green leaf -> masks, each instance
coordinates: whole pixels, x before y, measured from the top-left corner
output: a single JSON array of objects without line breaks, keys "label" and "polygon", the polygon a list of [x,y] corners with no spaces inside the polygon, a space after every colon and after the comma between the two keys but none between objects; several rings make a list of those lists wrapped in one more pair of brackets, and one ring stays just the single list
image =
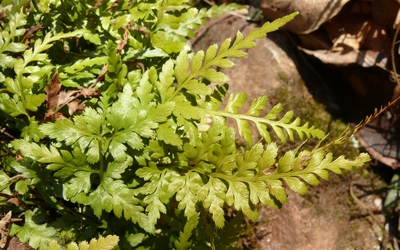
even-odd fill
[{"label": "green leaf", "polygon": [[25,104],[25,108],[32,111],[37,111],[39,106],[45,101],[46,97],[46,95],[42,94],[38,94],[40,95],[26,95],[25,98],[26,102]]},{"label": "green leaf", "polygon": [[20,194],[26,194],[29,190],[30,183],[27,181],[21,180],[17,182],[15,186],[15,190]]},{"label": "green leaf", "polygon": [[252,103],[249,109],[246,113],[246,115],[253,116],[258,116],[260,115],[260,111],[264,109],[266,104],[267,104],[268,98],[267,96],[262,96],[257,98],[252,102]]},{"label": "green leaf", "polygon": [[[11,68],[13,67],[16,60],[16,59],[10,56],[4,55],[5,54],[0,54],[0,67],[5,68]],[[5,80],[1,81],[2,82]]]},{"label": "green leaf", "polygon": [[176,186],[180,187],[179,191],[176,194],[176,200],[179,202],[178,207],[179,210],[184,210],[185,216],[189,218],[196,214],[196,204],[198,200],[198,196],[197,195],[199,191],[204,184],[199,173],[189,171],[184,177],[182,177],[178,180],[182,181]]},{"label": "green leaf", "polygon": [[216,83],[225,83],[230,81],[230,78],[225,74],[221,72],[217,72],[216,70],[212,69],[207,69],[202,76],[208,80],[208,81]]},{"label": "green leaf", "polygon": [[[177,117],[181,117],[187,120],[195,119],[196,120],[200,120],[205,112],[204,110],[192,105],[191,104],[184,96],[178,96],[173,99],[175,103],[175,109],[172,113]],[[179,120],[178,123],[179,125]]]},{"label": "green leaf", "polygon": [[68,182],[63,185],[63,195],[64,199],[69,200],[78,194],[82,192],[87,194],[90,190],[91,186],[90,175],[93,173],[89,172],[83,171],[78,171],[74,173],[74,178],[70,179]]},{"label": "green leaf", "polygon": [[154,47],[159,48],[163,50],[168,54],[175,53],[177,53],[183,50],[185,45],[185,41],[183,38],[175,37],[168,33],[162,31],[158,31],[158,32],[152,34],[151,38],[152,44]]},{"label": "green leaf", "polygon": [[164,171],[160,171],[154,168],[142,168],[137,171],[137,175],[145,179],[151,179],[151,182],[148,182],[145,184],[140,192],[147,196],[142,200],[147,204],[146,210],[149,214],[149,220],[152,225],[156,224],[157,221],[160,217],[160,213],[165,213],[167,212],[165,204],[168,204],[169,200],[175,193],[179,188],[179,186],[175,186],[174,188],[171,188],[172,182],[171,184],[171,179],[178,176],[176,172],[165,169]]},{"label": "green leaf", "polygon": [[[105,237],[100,236],[98,239],[91,239],[89,243],[87,241],[83,241],[78,244],[74,242],[68,244],[66,250],[86,250],[93,249],[110,250],[114,249],[118,244],[119,240],[119,237],[115,235],[109,235]],[[51,241],[45,249],[52,250],[60,250],[62,246],[58,245],[57,241]]]},{"label": "green leaf", "polygon": [[[109,250],[114,249],[115,246],[117,246],[119,239],[119,237],[114,235],[109,235],[105,237],[105,238],[101,236],[97,239],[99,240],[93,239],[88,243],[86,242],[81,242],[79,245],[79,249],[96,249]],[[69,248],[66,249],[69,250]]]},{"label": "green leaf", "polygon": [[19,239],[22,243],[28,243],[30,247],[36,248],[45,249],[49,242],[53,240],[57,240],[56,234],[56,230],[52,227],[49,226],[45,223],[41,223],[35,218],[41,213],[36,209],[33,211],[29,210],[25,212],[25,222],[22,227],[15,224],[11,228],[10,235],[17,235]]},{"label": "green leaf", "polygon": [[247,99],[247,94],[242,92],[235,95],[236,94],[231,94],[229,98],[228,102],[224,110],[226,112],[232,113],[236,114],[239,113],[238,108],[242,108]]},{"label": "green leaf", "polygon": [[262,156],[258,159],[257,163],[258,169],[258,175],[263,175],[265,171],[274,166],[276,160],[275,160],[278,154],[278,148],[276,144],[277,143],[272,143],[268,144],[265,150],[262,154]]},{"label": "green leaf", "polygon": [[175,129],[171,127],[171,125],[167,123],[164,123],[159,126],[157,130],[157,135],[158,139],[163,141],[168,144],[175,146],[179,146],[182,145],[182,141],[179,135],[177,134]]},{"label": "green leaf", "polygon": [[109,177],[106,176],[101,185],[94,191],[89,194],[90,205],[93,209],[94,213],[97,217],[101,217],[102,213],[102,210],[109,212],[113,211],[115,215],[119,218],[123,215],[126,220],[130,219],[133,222],[139,224],[141,228],[142,228],[148,232],[154,232],[154,225],[150,223],[147,217],[143,212],[143,207],[139,205],[139,200],[135,196],[133,190],[129,189],[124,185],[122,181],[118,180],[113,180]]},{"label": "green leaf", "polygon": [[257,143],[259,144],[254,145],[249,151],[245,152],[244,157],[242,155],[238,155],[236,161],[238,165],[238,171],[236,175],[242,177],[251,177],[257,175],[258,168],[257,167],[258,162],[257,162],[260,158],[262,153],[264,152],[263,147],[261,143]]},{"label": "green leaf", "polygon": [[[0,191],[11,194],[10,187],[10,185],[14,183],[14,182],[4,171],[0,170]],[[17,184],[18,186],[18,181]]]},{"label": "green leaf", "polygon": [[204,55],[204,51],[200,50],[201,51],[196,52],[192,59],[192,60],[190,64],[190,72],[192,73],[196,72],[200,70],[203,64]]},{"label": "green leaf", "polygon": [[20,151],[23,156],[29,157],[33,159],[42,163],[51,163],[58,162],[62,163],[64,162],[59,152],[54,146],[50,146],[50,150],[44,145],[43,144],[39,146],[38,144],[34,143],[30,143],[26,141],[22,140],[15,140],[11,142],[11,143],[14,148]]},{"label": "green leaf", "polygon": [[295,159],[295,152],[291,150],[285,153],[283,157],[280,158],[277,164],[277,170],[276,168],[277,173],[285,173],[291,171],[294,165]]},{"label": "green leaf", "polygon": [[34,120],[35,118],[36,117],[31,117],[29,125],[23,128],[22,131],[21,135],[24,139],[24,140],[29,141],[40,142],[38,141],[44,137],[44,134],[39,130],[39,126],[38,122]]},{"label": "green leaf", "polygon": [[183,231],[179,233],[179,240],[175,240],[174,244],[176,248],[176,249],[181,250],[188,249],[192,246],[192,242],[190,241],[189,240],[192,235],[192,231],[195,229],[198,224],[199,220],[199,216],[196,212],[194,215],[190,216],[188,220],[185,224]]},{"label": "green leaf", "polygon": [[[204,208],[208,210],[212,215],[213,220],[218,228],[222,228],[224,226],[225,220],[224,216],[224,212],[222,208],[224,204],[225,196],[229,196],[226,193],[227,189],[225,184],[221,180],[217,178],[210,177],[207,183],[201,187],[198,193],[198,199],[203,202]],[[241,206],[239,203],[238,205],[240,208]]]},{"label": "green leaf", "polygon": [[245,183],[244,183],[240,181],[230,181],[229,183],[229,187],[226,193],[226,200],[228,205],[234,205],[235,209],[240,210],[242,210],[244,214],[250,218],[251,220],[256,221],[258,218],[258,212],[253,210],[250,208],[249,199],[249,192],[248,188]]},{"label": "green leaf", "polygon": [[159,81],[155,83],[162,101],[163,103],[165,102],[172,97],[173,93],[174,93],[175,89],[173,85],[174,81],[174,76],[173,78],[174,73],[173,66],[174,68],[174,63],[172,59],[171,59],[167,61],[167,62],[163,64],[162,71],[159,75]]},{"label": "green leaf", "polygon": [[307,193],[308,191],[308,189],[304,182],[300,181],[298,178],[292,177],[285,177],[283,178],[290,188],[294,191],[303,195]]},{"label": "green leaf", "polygon": [[184,50],[180,52],[176,60],[176,65],[174,69],[175,76],[178,83],[178,85],[180,85],[186,80],[189,68],[188,55],[186,50]]},{"label": "green leaf", "polygon": [[[267,199],[265,204],[266,204],[273,208],[278,209],[281,205],[287,201],[288,197],[286,192],[282,185],[282,182],[279,180],[267,180],[266,182],[268,187],[269,187],[270,196],[273,196],[271,197],[267,197],[271,199]],[[280,202],[280,204],[276,202],[276,201]]]},{"label": "green leaf", "polygon": [[235,119],[237,122],[239,133],[245,139],[249,145],[252,145],[253,140],[252,139],[252,133],[249,127],[250,127],[250,124],[245,120]]},{"label": "green leaf", "polygon": [[27,112],[23,105],[23,103],[18,100],[12,99],[10,98],[6,95],[1,95],[0,97],[1,105],[2,109],[8,114],[11,116],[16,117],[23,114],[27,116]]},{"label": "green leaf", "polygon": [[194,94],[205,95],[209,95],[212,93],[212,89],[204,84],[205,83],[202,83],[197,80],[192,80],[182,86],[189,91]]}]

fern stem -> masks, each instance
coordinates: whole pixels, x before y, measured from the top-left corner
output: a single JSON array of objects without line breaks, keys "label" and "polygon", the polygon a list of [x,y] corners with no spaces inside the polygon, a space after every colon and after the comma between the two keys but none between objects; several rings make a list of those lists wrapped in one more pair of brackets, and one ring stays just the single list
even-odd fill
[{"label": "fern stem", "polygon": [[264,175],[251,177],[249,176],[243,176],[243,177],[235,175],[227,175],[219,173],[215,173],[209,174],[204,173],[202,174],[206,175],[228,181],[233,179],[236,181],[247,183],[252,183],[260,181],[277,180],[282,179],[288,177],[297,177],[300,175],[309,174],[313,174],[313,170],[302,170],[298,171],[292,171],[285,173],[272,173],[268,175]]}]

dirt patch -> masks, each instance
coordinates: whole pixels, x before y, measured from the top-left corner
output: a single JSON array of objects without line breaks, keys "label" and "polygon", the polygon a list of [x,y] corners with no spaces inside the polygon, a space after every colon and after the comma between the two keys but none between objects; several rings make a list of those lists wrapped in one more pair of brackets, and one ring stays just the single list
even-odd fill
[{"label": "dirt patch", "polygon": [[[366,180],[359,175],[354,175],[348,174],[344,177],[332,176],[330,181],[325,181],[320,186],[311,188],[309,192],[305,197],[289,191],[289,201],[283,205],[282,209],[275,211],[263,206],[261,210],[261,215],[259,220],[254,228],[254,233],[259,236],[258,240],[251,236],[247,239],[247,243],[252,243],[244,248],[249,249],[266,249],[270,250],[287,249],[302,249],[306,250],[323,249],[329,250],[344,249],[381,249],[382,231],[378,225],[373,223],[367,212],[362,210],[353,200],[349,192],[349,188],[354,178],[359,179],[355,182],[364,187],[369,185]],[[357,190],[357,195],[368,207],[375,215],[383,225],[385,219],[381,211],[381,199],[378,194],[361,190]]]}]

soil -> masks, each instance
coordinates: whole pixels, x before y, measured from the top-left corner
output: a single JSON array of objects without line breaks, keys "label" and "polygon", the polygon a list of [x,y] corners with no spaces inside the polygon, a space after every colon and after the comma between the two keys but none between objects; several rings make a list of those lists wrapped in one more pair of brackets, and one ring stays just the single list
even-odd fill
[{"label": "soil", "polygon": [[[385,184],[378,177],[363,169],[369,178],[373,177],[383,187],[376,187],[372,180],[367,179],[360,174],[348,173],[343,176],[331,176],[331,179],[316,187],[311,188],[308,194],[303,196],[289,191],[289,201],[283,205],[282,209],[276,211],[264,206],[260,210],[260,218],[253,226],[253,231],[242,242],[243,249],[266,249],[270,250],[285,249],[328,249],[382,249],[383,232],[380,226],[385,224],[385,217],[382,213],[381,207]],[[377,223],[370,218],[368,212],[355,203],[348,190],[352,182],[355,195],[374,215],[378,219],[380,224]]]},{"label": "soil", "polygon": [[[256,222],[246,222],[248,232],[243,234],[238,244],[242,249],[311,249],[386,249],[390,247],[387,230],[389,226],[393,232],[397,233],[397,223],[395,214],[384,214],[382,206],[390,179],[395,171],[381,164],[370,164],[339,176],[331,174],[329,181],[322,181],[317,187],[309,187],[309,193],[304,196],[288,191],[289,199],[280,210],[274,210],[268,207],[259,207],[260,215]],[[261,95],[268,95],[271,107],[281,101],[286,110],[294,110],[295,114],[324,130],[339,133],[346,125],[338,117],[351,122],[361,118],[371,110],[371,105],[379,105],[380,102],[385,103],[388,99],[373,100],[372,104],[364,105],[359,97],[351,96],[351,91],[346,91],[346,99],[336,93],[338,86],[332,86],[326,78],[328,69],[316,64],[312,61],[304,61],[304,56],[298,54],[290,36],[286,32],[277,31],[258,41],[256,47],[247,51],[248,55],[244,58],[232,60],[237,64],[233,69],[221,70],[231,77],[230,92],[246,92],[251,100]],[[194,51],[203,50],[215,43],[219,44],[227,38],[234,37],[238,29],[245,35],[258,25],[246,22],[243,18],[231,15],[226,15],[212,21],[191,41]],[[345,154],[351,157],[363,150],[350,142],[337,150],[336,154]],[[342,83],[343,89],[355,89]],[[358,107],[367,106],[366,111]],[[354,197],[350,194],[353,189]],[[351,116],[350,110],[355,115]]]}]

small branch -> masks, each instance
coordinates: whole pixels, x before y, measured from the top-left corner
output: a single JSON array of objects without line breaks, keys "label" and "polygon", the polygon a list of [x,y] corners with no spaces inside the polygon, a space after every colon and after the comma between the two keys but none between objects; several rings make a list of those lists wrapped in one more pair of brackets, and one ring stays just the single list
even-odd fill
[{"label": "small branch", "polygon": [[393,92],[394,93],[394,97],[397,97],[400,91],[400,82],[399,77],[397,73],[396,65],[395,60],[395,47],[397,38],[400,31],[400,24],[397,24],[395,28],[396,28],[396,30],[392,41],[391,48],[391,56],[392,66],[394,74],[395,79],[397,84]]},{"label": "small branch", "polygon": [[[367,206],[356,197],[353,191],[353,186],[355,183],[353,180],[350,185],[350,195],[358,205],[362,208],[367,211],[373,221],[379,226],[381,230],[383,235],[382,244],[387,245],[387,247],[391,250],[393,250],[393,247],[389,239],[389,237],[388,233],[377,217],[371,212]],[[384,245],[383,248],[383,249],[387,249]]]}]

